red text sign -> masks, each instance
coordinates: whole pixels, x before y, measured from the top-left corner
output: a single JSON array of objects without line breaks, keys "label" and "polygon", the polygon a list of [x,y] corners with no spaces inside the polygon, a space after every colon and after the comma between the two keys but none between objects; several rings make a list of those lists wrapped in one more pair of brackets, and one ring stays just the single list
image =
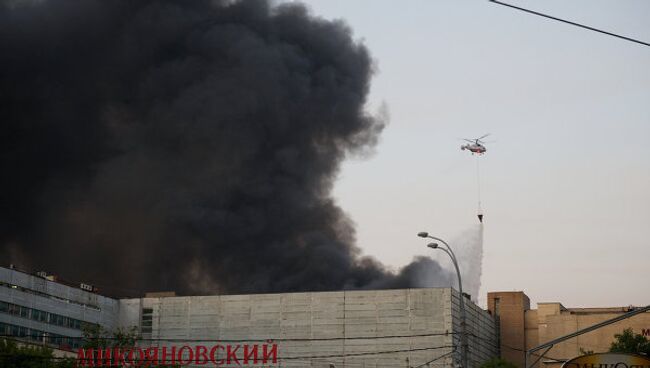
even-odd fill
[{"label": "red text sign", "polygon": [[259,364],[277,364],[278,358],[278,344],[253,344],[223,345],[219,344],[211,346],[198,345],[194,346],[163,346],[95,349],[91,348],[78,350],[77,359],[79,367],[109,367],[113,366],[142,367],[166,365],[177,366],[197,365],[232,366],[249,366]]}]

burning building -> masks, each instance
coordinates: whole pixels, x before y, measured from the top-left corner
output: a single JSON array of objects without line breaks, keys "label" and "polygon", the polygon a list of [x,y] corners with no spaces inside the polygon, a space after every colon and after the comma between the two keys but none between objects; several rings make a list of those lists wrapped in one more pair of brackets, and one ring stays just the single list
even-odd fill
[{"label": "burning building", "polygon": [[[429,362],[433,366],[453,366],[460,358],[460,324],[459,293],[450,288],[432,288],[234,295],[182,296],[163,296],[123,299],[110,298],[11,269],[0,268],[0,305],[9,307],[0,309],[0,326],[6,336],[69,350],[83,362],[90,358],[133,365],[143,364],[146,360],[192,366],[217,365],[221,366],[282,367],[416,367]],[[498,354],[498,338],[495,318],[466,298],[469,363],[474,367]],[[103,351],[101,356],[78,348],[81,344],[82,325],[95,324],[109,330],[135,327],[140,336],[136,347],[118,351]]]},{"label": "burning building", "polygon": [[[372,151],[387,121],[385,115],[368,113],[365,106],[375,65],[369,51],[342,20],[331,21],[313,15],[299,2],[277,4],[264,0],[129,1],[122,0],[0,1],[0,67],[4,72],[0,77],[0,170],[9,180],[0,181],[0,262],[35,269],[64,270],[69,278],[90,281],[84,285],[65,285],[46,278],[3,268],[0,320],[7,335],[33,338],[39,343],[75,347],[85,324],[114,328],[135,325],[158,348],[175,339],[189,346],[182,354],[203,355],[198,338],[230,343],[231,355],[265,356],[279,366],[327,365],[356,367],[362,359],[371,366],[418,365],[438,358],[437,363],[458,355],[459,295],[450,289],[456,277],[429,257],[418,257],[395,273],[371,257],[361,255],[353,224],[331,195],[343,159]],[[494,322],[486,313],[471,305],[473,362],[494,355]],[[94,293],[91,284],[105,289],[174,290],[183,295],[219,295],[126,299],[107,298]],[[214,354],[230,354],[222,345]]]}]

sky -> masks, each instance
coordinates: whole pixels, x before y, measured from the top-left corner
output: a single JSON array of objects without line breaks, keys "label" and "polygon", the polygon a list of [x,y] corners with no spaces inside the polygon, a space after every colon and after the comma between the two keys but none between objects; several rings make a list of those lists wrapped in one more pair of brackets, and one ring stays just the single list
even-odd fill
[{"label": "sky", "polygon": [[[476,223],[477,199],[476,158],[460,149],[461,139],[490,134],[487,154],[480,159],[482,208],[485,215],[483,273],[479,304],[485,305],[486,292],[523,290],[531,299],[531,303],[560,301],[567,307],[650,305],[650,224],[650,47],[549,20],[485,1],[455,0],[307,0],[314,15],[345,21],[353,30],[354,37],[368,47],[375,60],[377,72],[373,80],[367,109],[376,112],[385,103],[391,119],[372,155],[348,158],[340,173],[334,192],[339,204],[355,222],[360,249],[397,269],[415,256],[429,254],[451,269],[445,254],[431,253],[416,233],[424,230],[451,241]],[[511,1],[512,4],[650,42],[650,2],[642,0]]]}]

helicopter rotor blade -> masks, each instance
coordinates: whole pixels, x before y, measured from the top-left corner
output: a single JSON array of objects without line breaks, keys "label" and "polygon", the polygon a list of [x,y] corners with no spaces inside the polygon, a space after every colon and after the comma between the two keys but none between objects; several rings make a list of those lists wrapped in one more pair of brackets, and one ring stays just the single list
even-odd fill
[{"label": "helicopter rotor blade", "polygon": [[491,134],[492,133],[488,133],[478,138],[477,139],[477,140],[481,140],[481,139],[485,138]]}]

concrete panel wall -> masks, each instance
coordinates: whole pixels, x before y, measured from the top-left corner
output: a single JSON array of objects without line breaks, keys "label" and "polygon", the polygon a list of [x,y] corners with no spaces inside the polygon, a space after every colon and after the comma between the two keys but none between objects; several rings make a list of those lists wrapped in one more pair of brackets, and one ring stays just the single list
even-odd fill
[{"label": "concrete panel wall", "polygon": [[[496,321],[491,315],[470,301],[470,299],[466,298],[464,300],[466,311],[466,332],[468,335],[468,362],[471,367],[477,367],[486,361],[494,357],[498,356],[498,333]],[[454,345],[461,346],[461,326],[460,293],[452,289],[446,289],[451,291],[454,340]]]},{"label": "concrete panel wall", "polygon": [[[452,299],[451,289],[415,289],[244,295],[152,298],[121,300],[120,322],[123,327],[140,319],[142,308],[151,308],[153,317],[151,341],[143,345],[169,346],[182,344],[197,345],[231,344],[233,348],[238,345],[274,343],[278,345],[278,364],[269,366],[288,367],[414,367],[451,352],[454,335],[458,330],[459,313]],[[478,363],[496,355],[495,323],[487,313],[468,301],[469,331],[479,337],[471,339],[471,361]],[[449,356],[436,361],[432,366],[451,365],[453,357]],[[222,358],[227,354],[217,351],[218,358]]]}]

